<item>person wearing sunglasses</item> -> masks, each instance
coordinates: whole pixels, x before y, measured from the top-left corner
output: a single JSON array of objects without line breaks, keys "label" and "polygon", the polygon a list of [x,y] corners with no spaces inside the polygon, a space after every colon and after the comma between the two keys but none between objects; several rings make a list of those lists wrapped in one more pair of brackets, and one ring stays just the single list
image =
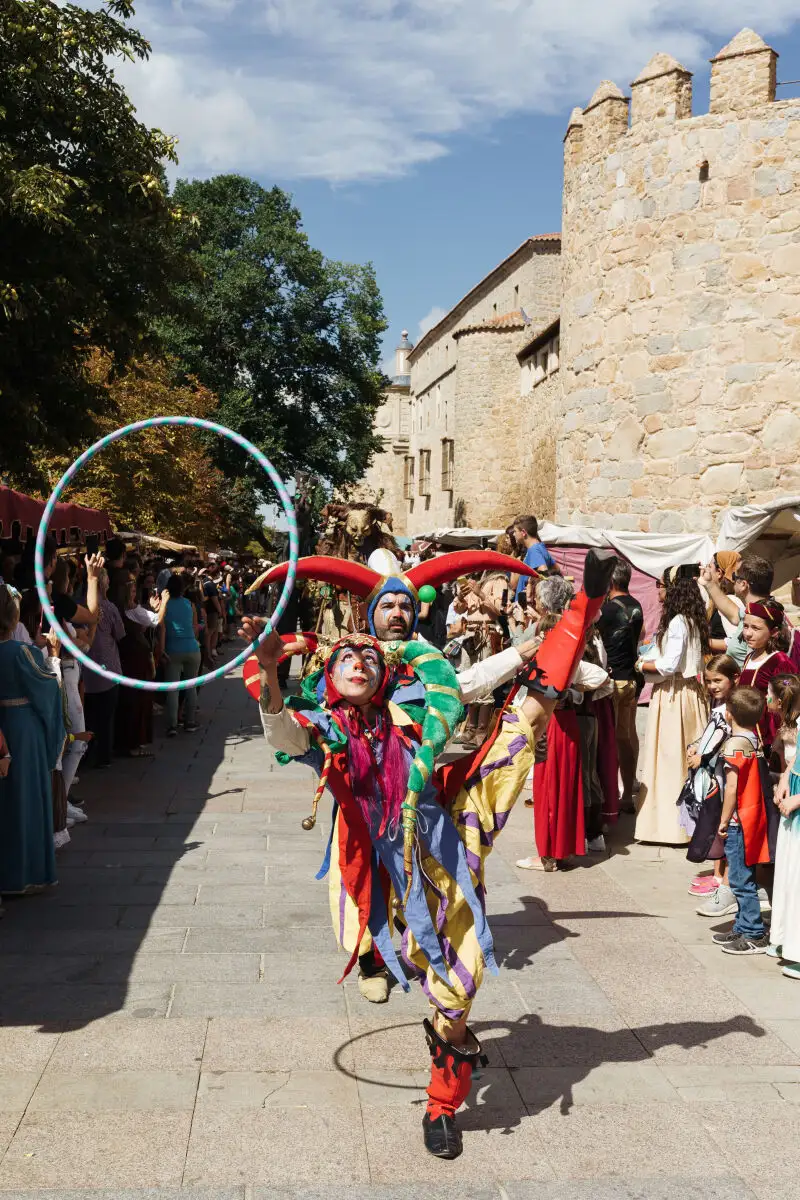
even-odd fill
[{"label": "person wearing sunglasses", "polygon": [[[727,572],[723,571],[723,555],[727,552],[717,552],[714,559],[704,567],[701,573],[701,582],[715,608],[720,615],[726,630],[732,629],[725,640],[725,647],[717,647],[712,640],[712,650],[727,653],[741,669],[750,650],[744,638],[744,618],[746,605],[753,603],[762,603],[770,599],[774,575],[773,565],[765,559],[755,555],[746,555]],[[732,594],[726,594],[723,584],[726,577],[732,585]]]}]

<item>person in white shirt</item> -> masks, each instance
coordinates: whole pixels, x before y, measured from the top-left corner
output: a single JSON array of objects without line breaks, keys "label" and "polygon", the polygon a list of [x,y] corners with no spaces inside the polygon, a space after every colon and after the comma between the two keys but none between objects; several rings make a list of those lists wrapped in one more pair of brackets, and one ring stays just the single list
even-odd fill
[{"label": "person in white shirt", "polygon": [[663,607],[659,626],[654,643],[642,656],[637,667],[653,685],[645,740],[642,784],[637,801],[636,839],[643,842],[668,845],[685,845],[690,839],[680,824],[677,802],[687,774],[687,747],[699,738],[708,720],[708,700],[700,679],[705,656],[709,651],[709,629],[703,597],[696,580],[682,576],[679,568],[670,568],[658,585]]}]

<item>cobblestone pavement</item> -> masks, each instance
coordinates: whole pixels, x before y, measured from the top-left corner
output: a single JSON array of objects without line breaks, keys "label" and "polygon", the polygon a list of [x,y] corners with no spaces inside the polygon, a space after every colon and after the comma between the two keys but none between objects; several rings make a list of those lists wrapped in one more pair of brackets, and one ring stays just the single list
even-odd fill
[{"label": "cobblestone pavement", "polygon": [[709,923],[695,916],[686,888],[692,872],[681,853],[628,846],[630,828],[620,829],[612,857],[557,876],[518,871],[513,862],[530,851],[531,811],[519,804],[490,862],[488,903],[501,966],[499,978],[485,980],[473,1019],[492,1061],[462,1116],[466,1152],[456,1163],[435,1162],[421,1148],[420,1130],[428,1063],[420,1022],[426,1010],[421,993],[394,991],[387,1006],[368,1006],[353,983],[336,986],[344,962],[332,945],[325,886],[313,880],[323,854],[327,821],[308,834],[299,825],[311,802],[308,771],[275,765],[260,736],[256,707],[236,677],[202,691],[200,733],[159,744],[153,762],[130,761],[79,782],[91,818],[60,857],[60,886],[50,895],[9,902],[0,929],[0,1193],[12,1196],[269,1200],[280,1197],[463,1200],[707,1200],[788,1200],[797,1196],[800,1161],[800,988],[763,957],[735,962],[711,946]]}]

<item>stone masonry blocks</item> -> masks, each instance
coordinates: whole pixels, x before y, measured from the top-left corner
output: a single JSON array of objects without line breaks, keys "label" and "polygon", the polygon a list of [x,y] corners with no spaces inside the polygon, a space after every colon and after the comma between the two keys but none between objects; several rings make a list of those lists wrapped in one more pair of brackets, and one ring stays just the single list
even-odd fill
[{"label": "stone masonry blocks", "polygon": [[[612,83],[601,84],[578,124],[574,116],[566,142],[562,235],[561,404],[558,431],[556,510],[559,520],[579,512],[588,524],[601,524],[608,518],[648,532],[697,528],[701,512],[708,528],[739,495],[760,503],[793,490],[800,444],[800,101],[775,101],[775,52],[752,30],[742,30],[712,61],[711,112],[691,117],[691,75],[669,55],[657,54],[631,84],[631,126],[627,128],[625,97]],[[640,468],[634,495],[628,468],[634,463]],[[569,145],[580,127],[584,145]]]}]

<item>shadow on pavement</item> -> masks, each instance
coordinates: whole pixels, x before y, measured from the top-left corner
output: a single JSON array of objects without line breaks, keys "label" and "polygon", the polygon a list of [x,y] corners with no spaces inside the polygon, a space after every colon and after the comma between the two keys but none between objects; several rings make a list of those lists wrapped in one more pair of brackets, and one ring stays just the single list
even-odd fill
[{"label": "shadow on pavement", "polygon": [[54,1031],[78,1028],[116,1012],[145,1017],[166,1015],[170,1000],[169,971],[165,964],[163,979],[133,975],[134,963],[146,937],[148,954],[180,955],[189,923],[184,906],[194,905],[200,883],[212,881],[205,869],[209,847],[206,837],[216,814],[242,811],[246,787],[237,781],[220,786],[219,772],[229,740],[238,739],[253,717],[237,693],[245,693],[240,679],[228,677],[200,690],[199,731],[169,740],[164,739],[165,718],[157,716],[153,759],[116,759],[109,770],[85,771],[73,791],[84,804],[89,821],[71,829],[72,841],[57,857],[59,884],[42,895],[6,900],[6,916],[0,923],[0,1024],[35,1026]]}]

